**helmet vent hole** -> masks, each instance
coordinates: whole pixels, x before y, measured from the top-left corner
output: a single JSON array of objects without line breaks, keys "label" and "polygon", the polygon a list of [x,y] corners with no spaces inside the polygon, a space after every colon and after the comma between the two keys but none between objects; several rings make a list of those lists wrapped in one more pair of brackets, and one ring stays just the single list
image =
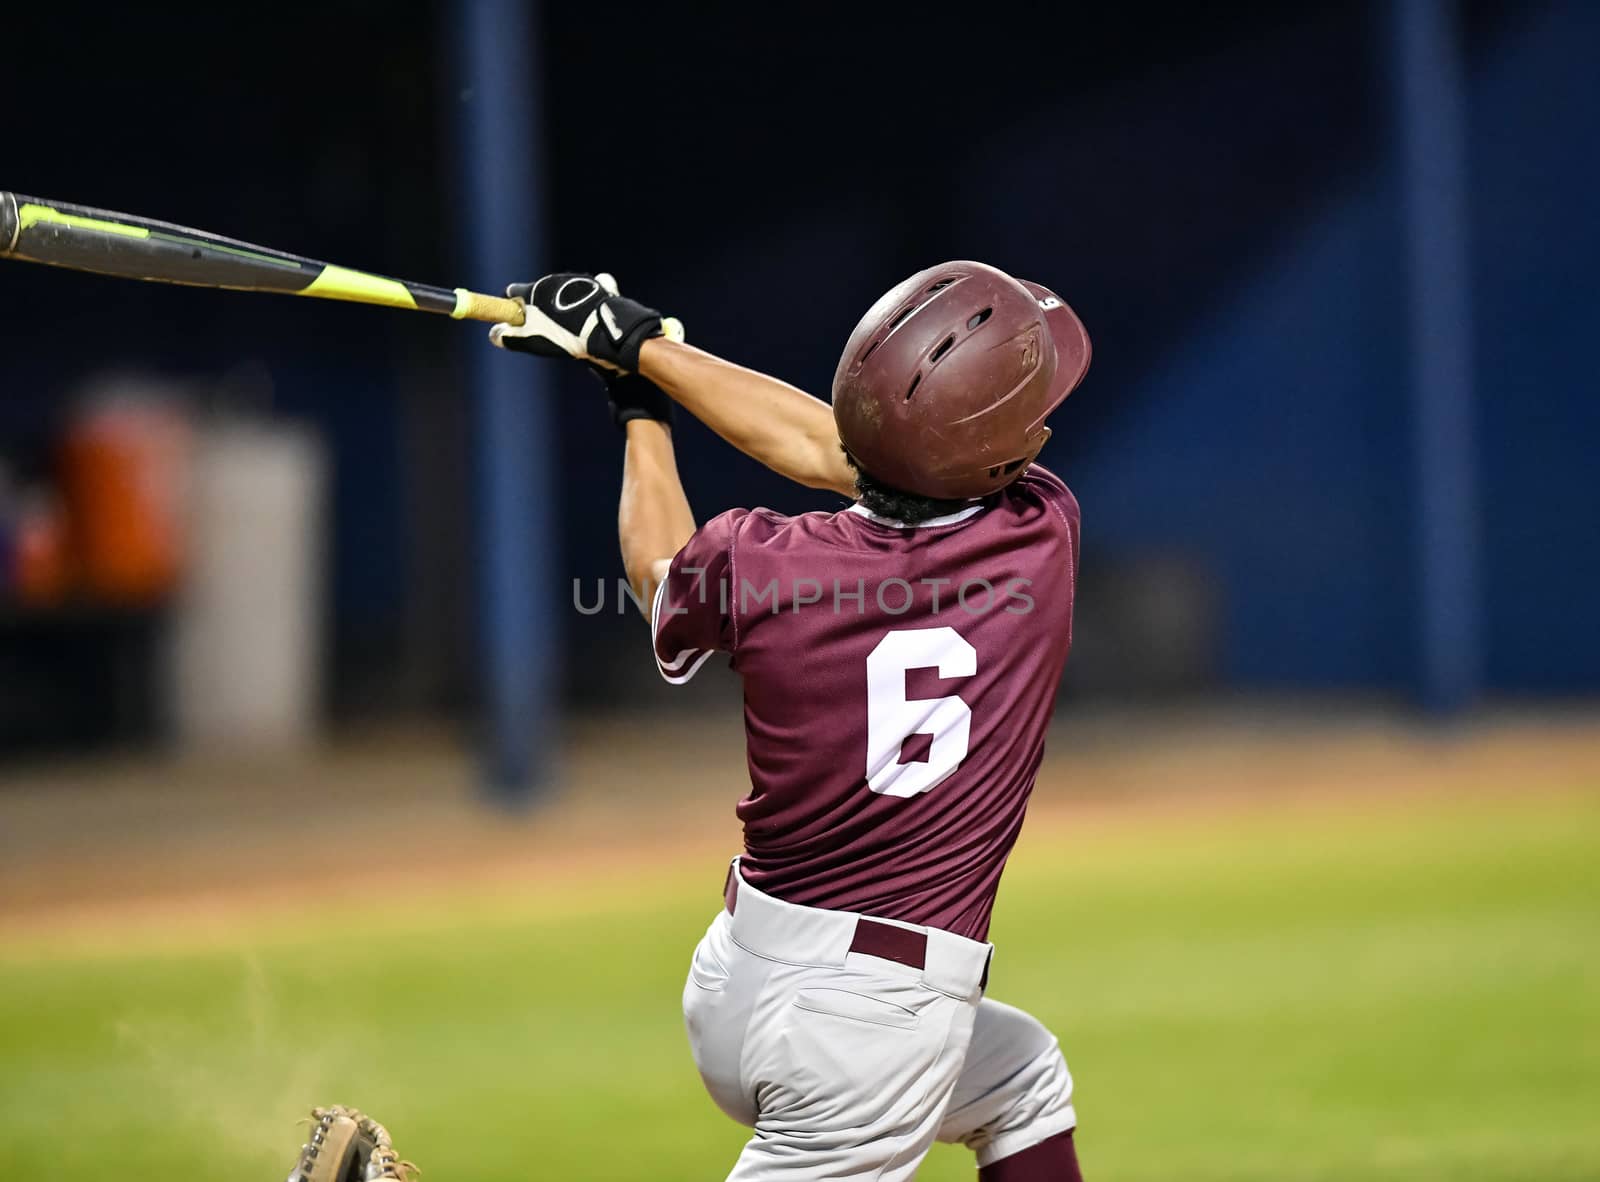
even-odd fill
[{"label": "helmet vent hole", "polygon": [[1016,472],[1026,463],[1025,459],[1020,458],[1004,465],[1002,469],[1002,474],[1006,475],[1010,475]]},{"label": "helmet vent hole", "polygon": [[906,307],[899,313],[896,316],[889,326],[889,331],[892,332],[896,329],[916,310],[919,305],[913,304]]},{"label": "helmet vent hole", "polygon": [[927,293],[930,294],[939,291],[955,282],[955,278],[946,278],[935,283],[927,289]]},{"label": "helmet vent hole", "polygon": [[919,372],[914,376],[906,393],[905,400],[909,402],[916,390],[921,380],[922,374]]},{"label": "helmet vent hole", "polygon": [[861,356],[860,362],[863,363],[873,354],[882,342],[880,339],[872,343]]},{"label": "helmet vent hole", "polygon": [[1000,474],[1000,466],[994,466],[987,469],[987,474],[988,478],[992,479],[996,477]]},{"label": "helmet vent hole", "polygon": [[974,314],[967,322],[966,326],[969,331],[975,329],[984,323],[992,315],[993,307],[988,307]]},{"label": "helmet vent hole", "polygon": [[937,346],[930,357],[930,362],[936,362],[942,358],[949,350],[955,342],[955,337],[953,333]]}]

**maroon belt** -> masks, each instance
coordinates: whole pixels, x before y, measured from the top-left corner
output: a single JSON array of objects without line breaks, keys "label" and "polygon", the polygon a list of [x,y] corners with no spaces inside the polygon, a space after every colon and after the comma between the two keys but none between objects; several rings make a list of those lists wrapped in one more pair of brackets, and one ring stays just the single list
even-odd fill
[{"label": "maroon belt", "polygon": [[[927,935],[923,932],[910,930],[864,917],[858,917],[849,952],[872,956],[920,969],[926,966]],[[725,886],[724,896],[726,908],[730,915],[735,913],[739,882],[737,873],[730,867]],[[989,968],[986,964],[980,989],[986,988]]]}]

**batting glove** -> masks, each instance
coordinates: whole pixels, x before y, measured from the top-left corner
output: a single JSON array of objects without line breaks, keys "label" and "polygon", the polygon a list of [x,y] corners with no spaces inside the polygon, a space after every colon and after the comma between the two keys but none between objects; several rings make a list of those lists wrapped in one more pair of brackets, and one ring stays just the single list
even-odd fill
[{"label": "batting glove", "polygon": [[490,342],[500,348],[550,357],[570,356],[617,372],[632,373],[638,369],[640,349],[645,340],[664,334],[662,314],[619,295],[615,279],[608,274],[556,273],[527,284],[514,284],[507,288],[507,295],[525,305],[525,322],[520,326],[499,323],[490,330]]},{"label": "batting glove", "polygon": [[639,374],[624,374],[594,366],[592,370],[606,389],[612,422],[620,430],[625,430],[627,423],[634,420],[651,420],[670,425],[672,421],[672,400],[652,382]]}]

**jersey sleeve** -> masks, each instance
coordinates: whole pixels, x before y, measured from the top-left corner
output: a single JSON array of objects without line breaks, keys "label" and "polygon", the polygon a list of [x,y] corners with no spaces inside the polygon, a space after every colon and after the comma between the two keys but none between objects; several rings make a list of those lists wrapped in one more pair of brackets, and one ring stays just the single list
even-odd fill
[{"label": "jersey sleeve", "polygon": [[673,558],[668,576],[657,589],[652,604],[651,620],[655,661],[663,678],[674,685],[688,682],[715,651],[733,652],[735,629],[732,613],[733,550],[738,527],[748,511],[733,509],[705,523]]},{"label": "jersey sleeve", "polygon": [[1064,481],[1054,473],[1040,465],[1032,464],[1022,478],[1043,503],[1050,507],[1058,517],[1070,540],[1070,554],[1074,581],[1078,570],[1081,539],[1081,511],[1078,500]]}]

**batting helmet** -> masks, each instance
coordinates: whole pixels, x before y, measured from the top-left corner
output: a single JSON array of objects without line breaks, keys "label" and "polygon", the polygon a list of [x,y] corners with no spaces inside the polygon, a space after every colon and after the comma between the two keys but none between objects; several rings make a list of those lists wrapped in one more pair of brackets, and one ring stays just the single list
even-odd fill
[{"label": "batting helmet", "polygon": [[958,261],[935,266],[910,277],[883,295],[860,321],[844,349],[832,386],[833,409],[841,441],[859,467],[878,481],[902,491],[943,499],[979,498],[1014,481],[1037,456],[1051,434],[1043,420],[1079,385],[1089,366],[1092,345],[1075,312],[1049,290],[978,262]]}]

